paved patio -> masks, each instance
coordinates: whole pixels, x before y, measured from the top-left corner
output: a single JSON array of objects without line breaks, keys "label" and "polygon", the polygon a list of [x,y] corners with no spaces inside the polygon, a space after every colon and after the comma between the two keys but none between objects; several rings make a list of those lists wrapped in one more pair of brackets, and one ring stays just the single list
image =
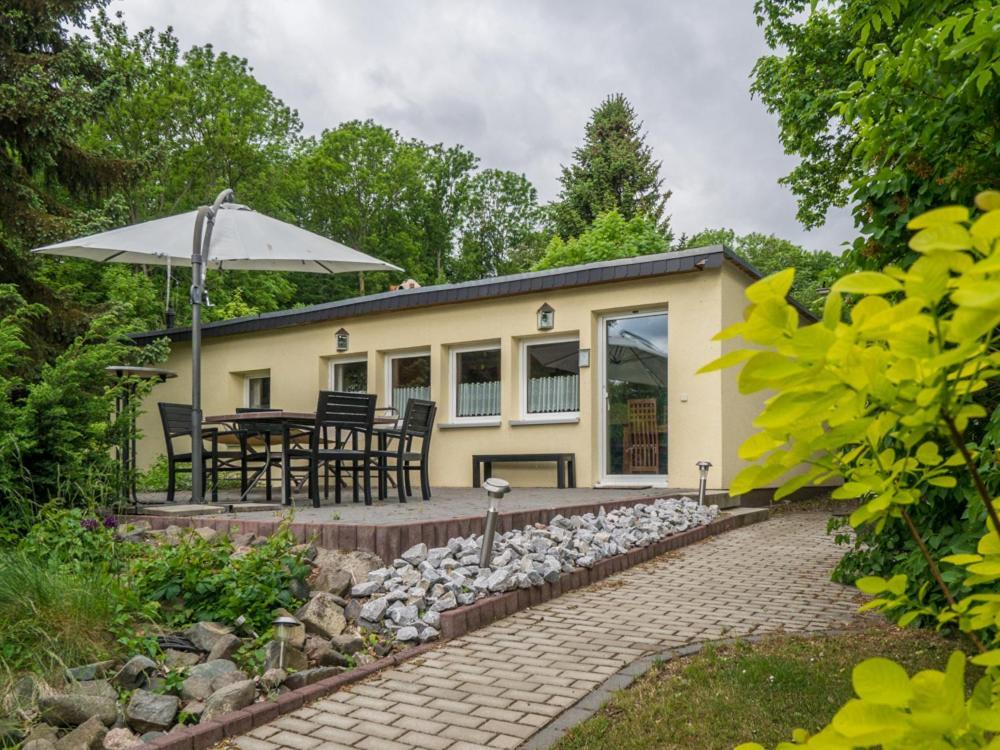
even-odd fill
[{"label": "paved patio", "polygon": [[849,624],[855,615],[857,591],[829,581],[829,572],[841,554],[825,531],[827,513],[804,512],[785,515],[726,534],[619,574],[587,589],[573,592],[498,622],[283,717],[236,740],[241,750],[372,750],[512,748],[546,741],[540,730],[628,664],[645,655],[708,639],[777,631],[813,632]]},{"label": "paved patio", "polygon": [[[393,497],[386,501],[376,501],[370,506],[352,502],[348,493],[340,505],[334,504],[332,498],[319,508],[313,508],[306,497],[300,494],[293,497],[295,521],[303,523],[319,523],[339,521],[347,523],[382,524],[414,522],[483,515],[488,501],[482,489],[463,488],[432,488],[432,500],[425,502],[418,497],[402,505]],[[595,489],[515,488],[500,503],[503,512],[573,506],[630,499],[654,498],[682,494],[697,494],[693,489]],[[219,505],[190,506],[185,493],[178,493],[175,505],[150,505],[147,510],[173,515],[228,515],[221,506],[233,504],[237,513],[232,516],[250,520],[272,519],[288,512],[289,508],[278,503],[263,504],[263,493],[253,493],[251,501],[240,508],[238,493],[232,490],[221,491]],[[139,500],[162,502],[165,493],[144,493]],[[712,497],[725,497],[724,493],[711,495],[707,501],[712,503]]]}]

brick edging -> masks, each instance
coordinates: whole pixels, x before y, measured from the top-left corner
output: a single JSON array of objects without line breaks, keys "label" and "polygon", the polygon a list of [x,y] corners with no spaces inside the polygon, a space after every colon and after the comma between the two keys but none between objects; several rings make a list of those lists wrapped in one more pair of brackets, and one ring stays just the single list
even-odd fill
[{"label": "brick edging", "polygon": [[[485,524],[485,515],[477,515],[393,524],[359,524],[336,521],[317,523],[291,523],[288,530],[299,543],[314,541],[318,546],[328,549],[360,550],[374,553],[385,561],[395,560],[404,551],[421,542],[430,547],[446,546],[449,539],[483,534]],[[539,523],[547,524],[557,515],[571,516],[597,512],[601,506],[608,511],[671,496],[669,489],[641,496],[588,502],[569,506],[540,508],[502,512],[498,520],[498,531],[502,533]],[[162,530],[171,525],[190,528],[209,527],[221,532],[229,532],[235,528],[240,533],[253,533],[259,536],[271,536],[278,528],[281,521],[250,519],[226,516],[166,516],[137,514],[127,516],[128,522],[143,521],[149,523],[151,529]],[[276,510],[287,511],[287,506],[275,505]],[[674,495],[690,497],[686,492]],[[334,512],[338,506],[328,506]]]},{"label": "brick edging", "polygon": [[169,732],[164,736],[143,745],[147,750],[207,750],[224,739],[241,735],[363,679],[383,670],[400,664],[439,647],[448,641],[524,609],[541,603],[578,588],[584,587],[665,553],[766,518],[766,510],[760,513],[749,513],[723,516],[707,525],[666,537],[650,545],[599,561],[591,569],[581,568],[562,575],[557,582],[486,597],[472,604],[441,613],[441,640],[410,647],[352,670],[281,695],[276,700],[259,702],[209,721]]}]

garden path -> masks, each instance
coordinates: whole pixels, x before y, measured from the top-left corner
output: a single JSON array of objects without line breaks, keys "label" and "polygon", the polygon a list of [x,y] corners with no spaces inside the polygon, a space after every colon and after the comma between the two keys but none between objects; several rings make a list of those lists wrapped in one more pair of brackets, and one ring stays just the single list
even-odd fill
[{"label": "garden path", "polygon": [[518,747],[628,664],[645,655],[696,642],[730,636],[781,631],[813,632],[850,624],[858,604],[855,590],[829,581],[829,574],[841,553],[825,531],[826,513],[794,512],[718,536],[644,564],[499,621],[280,718],[236,740],[241,750],[403,750],[407,748],[450,750]]}]

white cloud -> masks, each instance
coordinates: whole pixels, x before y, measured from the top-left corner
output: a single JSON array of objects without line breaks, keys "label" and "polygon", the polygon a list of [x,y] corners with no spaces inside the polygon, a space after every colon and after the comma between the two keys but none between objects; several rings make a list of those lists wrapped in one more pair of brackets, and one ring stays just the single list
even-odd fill
[{"label": "white cloud", "polygon": [[663,164],[663,176],[673,195],[668,207],[676,230],[691,233],[707,226],[731,226],[739,232],[771,232],[813,248],[836,249],[854,234],[848,213],[838,211],[822,229],[807,233],[796,223],[794,197],[775,181],[796,163],[781,150],[774,120],[748,92],[752,64],[766,49],[748,0],[618,0],[423,0],[414,3],[385,0],[270,2],[263,0],[174,0],[115,0],[109,10],[121,10],[131,29],[173,26],[184,48],[203,43],[248,58],[258,78],[301,114],[307,133],[317,133],[346,120],[371,118],[424,141],[463,144],[482,158],[484,165],[526,173],[546,200],[557,194],[559,169],[579,143],[591,109],[610,92],[625,92],[645,122],[649,143]]}]

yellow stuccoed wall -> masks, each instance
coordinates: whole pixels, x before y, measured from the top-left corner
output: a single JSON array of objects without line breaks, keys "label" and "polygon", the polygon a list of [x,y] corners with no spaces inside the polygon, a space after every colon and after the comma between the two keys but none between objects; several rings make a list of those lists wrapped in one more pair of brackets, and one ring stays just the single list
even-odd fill
[{"label": "yellow stuccoed wall", "polygon": [[[646,310],[667,310],[669,327],[668,444],[668,486],[686,488],[697,487],[697,460],[711,460],[710,487],[724,487],[740,467],[734,449],[752,430],[750,423],[759,406],[758,400],[737,396],[733,374],[694,374],[700,366],[723,353],[722,344],[710,340],[723,326],[739,320],[745,305],[743,290],[752,280],[728,262],[718,269],[387,313],[230,336],[203,338],[203,408],[206,415],[232,412],[244,403],[244,373],[270,370],[272,406],[289,410],[313,411],[318,390],[329,388],[330,361],[367,354],[369,390],[377,392],[379,406],[386,404],[385,356],[406,351],[430,351],[432,370],[432,398],[439,404],[438,423],[449,423],[450,347],[483,342],[500,343],[503,385],[500,427],[436,428],[432,442],[431,483],[437,486],[470,486],[471,457],[474,453],[563,451],[576,453],[578,485],[589,486],[600,481],[598,419],[598,347],[600,315]],[[581,412],[578,424],[511,425],[520,418],[520,343],[525,339],[578,334],[581,348],[591,350],[591,366],[580,370]],[[143,467],[165,451],[156,401],[190,402],[190,344],[177,342],[165,366],[179,375],[154,389],[140,418],[139,462]],[[517,486],[554,486],[554,468],[548,464],[540,466],[501,465],[494,470]],[[536,309],[545,301],[556,309],[556,329],[541,335],[536,326]],[[350,352],[336,354],[334,332],[344,326],[350,333]]]}]

